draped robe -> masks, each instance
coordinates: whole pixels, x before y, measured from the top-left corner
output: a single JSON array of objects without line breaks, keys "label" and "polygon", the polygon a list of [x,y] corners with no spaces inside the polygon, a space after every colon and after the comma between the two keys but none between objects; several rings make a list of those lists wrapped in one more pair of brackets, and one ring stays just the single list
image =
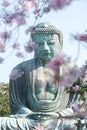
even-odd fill
[{"label": "draped robe", "polygon": [[36,59],[32,59],[28,61],[26,61],[20,64],[16,67],[13,69],[20,69],[23,74],[23,75],[15,80],[10,79],[10,99],[11,113],[13,114],[20,113],[22,114],[27,113],[28,114],[26,110],[25,109],[24,113],[23,112],[22,110],[21,112],[21,108],[24,108],[22,107],[29,109],[30,111],[37,112],[58,112],[64,110],[66,107],[68,100],[69,97],[68,96],[64,91],[64,87],[58,87],[58,90],[57,95],[54,101],[52,102],[44,103],[38,102],[35,98],[33,94],[34,85],[36,84],[34,84],[35,80],[33,71],[34,72],[35,70],[37,74],[37,71],[41,66]]},{"label": "draped robe", "polygon": [[[41,127],[42,130],[44,129],[47,130],[51,129],[56,130],[61,129],[63,121],[56,118],[54,121],[53,113],[61,113],[61,115],[68,115],[72,114],[72,111],[66,108],[68,101],[69,97],[70,96],[65,93],[63,85],[62,87],[58,86],[58,89],[56,89],[57,86],[54,87],[55,89],[52,88],[52,84],[54,86],[50,80],[49,83],[49,89],[45,89],[47,90],[45,92],[43,88],[45,85],[45,78],[47,81],[47,77],[44,75],[39,73],[39,70],[42,70],[42,73],[44,68],[42,65],[37,59],[30,59],[32,60],[25,61],[16,66],[13,70],[21,70],[19,71],[23,74],[22,75],[15,79],[10,79],[10,84],[9,93],[10,99],[11,115],[10,113],[9,117],[0,117],[0,129],[3,130],[11,130],[15,129],[22,130],[33,130]],[[49,102],[47,101],[46,100],[47,97],[44,98],[44,96],[50,91],[52,96],[53,97],[49,96],[49,99],[53,99]],[[46,99],[45,100],[46,102],[42,102],[41,103],[40,98],[42,98]],[[40,95],[40,92],[42,93],[42,97],[38,96],[38,95]],[[49,113],[52,113],[52,116],[49,116]],[[70,123],[69,121],[67,125],[71,124]],[[71,123],[72,124],[73,124],[72,120]],[[52,91],[55,90],[57,91]],[[52,95],[54,94],[55,96]],[[39,97],[39,101],[38,98],[38,97]],[[39,86],[39,90],[38,88]],[[34,94],[38,94],[36,95]],[[54,97],[56,98],[53,98]],[[42,126],[39,126],[40,125]]]}]

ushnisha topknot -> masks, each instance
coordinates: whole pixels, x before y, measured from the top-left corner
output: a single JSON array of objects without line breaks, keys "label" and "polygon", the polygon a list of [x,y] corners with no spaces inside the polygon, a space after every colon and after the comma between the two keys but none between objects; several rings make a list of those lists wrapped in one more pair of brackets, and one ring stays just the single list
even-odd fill
[{"label": "ushnisha topknot", "polygon": [[59,38],[61,44],[63,44],[63,36],[62,32],[58,29],[58,27],[52,24],[47,22],[42,22],[44,23],[40,23],[36,25],[33,29],[31,33],[31,37],[33,38],[33,35],[37,34],[41,34],[43,33],[50,34],[48,33],[53,34],[58,34]]}]

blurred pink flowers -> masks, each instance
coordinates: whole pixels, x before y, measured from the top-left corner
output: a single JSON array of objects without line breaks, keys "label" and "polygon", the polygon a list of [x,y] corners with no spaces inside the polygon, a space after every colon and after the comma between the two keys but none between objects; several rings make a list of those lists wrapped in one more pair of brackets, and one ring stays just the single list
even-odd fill
[{"label": "blurred pink flowers", "polygon": [[20,45],[19,43],[15,43],[12,45],[13,49],[19,49]]},{"label": "blurred pink flowers", "polygon": [[33,2],[31,1],[26,0],[25,2],[24,0],[23,7],[26,11],[27,10],[29,9],[33,6]]},{"label": "blurred pink flowers", "polygon": [[7,7],[10,5],[8,1],[7,0],[3,0],[2,6]]},{"label": "blurred pink flowers", "polygon": [[15,13],[13,14],[7,14],[9,13],[5,14],[5,16],[3,17],[6,23],[10,23],[13,22],[14,18],[15,20],[16,14]]},{"label": "blurred pink flowers", "polygon": [[79,89],[81,87],[79,85],[75,85],[74,87],[73,85],[73,89],[76,93]]},{"label": "blurred pink flowers", "polygon": [[69,62],[68,58],[63,54],[60,55],[52,59],[47,65],[49,67],[55,71],[57,71],[60,66],[64,65],[68,62]]},{"label": "blurred pink flowers", "polygon": [[80,78],[82,81],[87,82],[87,60],[85,63],[80,69],[81,73],[80,71]]},{"label": "blurred pink flowers", "polygon": [[[71,65],[72,62],[70,60],[70,58],[69,58],[63,54],[60,54],[60,55],[52,59],[47,65],[48,67],[52,69],[52,70],[56,72],[55,75],[55,77],[54,82],[58,81],[61,86],[65,86],[66,88],[70,88],[73,84],[73,83],[77,81],[80,73],[80,69],[75,64]],[[62,74],[61,74],[60,70],[61,72],[61,68],[64,70]],[[74,86],[75,87],[74,90],[75,88],[74,92],[75,90],[76,92],[77,86]]]},{"label": "blurred pink flowers", "polygon": [[5,43],[4,42],[0,42],[0,52],[5,52]]},{"label": "blurred pink flowers", "polygon": [[0,59],[0,63],[3,63],[4,60],[1,56]]},{"label": "blurred pink flowers", "polygon": [[[26,33],[24,34],[29,34],[29,36],[31,32],[38,22],[43,15],[49,12],[53,9],[54,10],[61,9],[70,4],[72,0],[20,0],[14,1],[16,0],[11,1],[7,0],[2,0],[1,5],[1,11],[0,18],[2,26],[5,31],[1,32],[0,33],[0,39],[3,40],[6,46],[0,46],[0,52],[6,52],[9,47],[10,49],[10,44],[13,49],[17,49],[19,48],[17,44],[14,44],[18,42],[19,36],[16,37],[18,38],[14,38],[14,35],[16,31],[18,31],[17,34],[20,35],[21,35],[20,30],[21,26],[25,26],[24,32]],[[25,45],[27,46],[24,46],[26,52],[32,52],[34,48],[34,46],[29,45]],[[31,18],[31,14],[32,14],[34,21],[33,20],[33,25],[28,25],[28,23],[32,24],[31,23],[29,18]],[[18,53],[16,55],[19,57],[23,57],[23,55]],[[11,27],[8,30],[10,30],[8,33],[7,29],[8,27]],[[29,26],[26,26],[27,25]]]},{"label": "blurred pink flowers", "polygon": [[20,26],[21,25],[25,25],[26,23],[26,19],[22,16],[17,16],[15,19],[18,25]]},{"label": "blurred pink flowers", "polygon": [[[77,82],[80,75],[80,70],[77,65],[72,65],[74,66],[68,66],[68,67],[64,74],[64,79],[65,81],[63,85],[67,87],[66,88],[72,87],[73,83]],[[75,87],[76,89],[76,86]]]},{"label": "blurred pink flowers", "polygon": [[34,28],[34,26],[29,26],[25,31],[26,35],[27,34],[31,33]]},{"label": "blurred pink flowers", "polygon": [[79,34],[73,35],[74,39],[82,42],[87,42],[87,34],[83,33],[85,34]]},{"label": "blurred pink flowers", "polygon": [[83,115],[84,119],[87,119],[87,110]]},{"label": "blurred pink flowers", "polygon": [[49,8],[51,8],[55,10],[63,8],[71,3],[72,0],[49,0]]},{"label": "blurred pink flowers", "polygon": [[79,113],[82,106],[81,104],[75,103],[72,107],[72,108],[74,112]]},{"label": "blurred pink flowers", "polygon": [[18,51],[17,50],[16,55],[17,57],[22,58],[25,56],[20,52]]},{"label": "blurred pink flowers", "polygon": [[12,33],[11,32],[11,31],[8,32],[6,31],[2,32],[0,32],[0,37],[4,40],[9,39],[10,38]]},{"label": "blurred pink flowers", "polygon": [[28,43],[27,44],[25,47],[25,51],[29,53],[30,53],[35,50],[36,46],[36,43],[31,41]]},{"label": "blurred pink flowers", "polygon": [[36,127],[35,125],[35,130],[44,130],[43,126],[42,126],[38,123]]}]

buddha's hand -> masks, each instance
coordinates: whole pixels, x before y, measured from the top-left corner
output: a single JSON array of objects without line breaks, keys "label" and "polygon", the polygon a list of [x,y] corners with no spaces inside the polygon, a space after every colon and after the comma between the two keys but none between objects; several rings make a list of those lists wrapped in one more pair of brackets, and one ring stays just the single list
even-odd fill
[{"label": "buddha's hand", "polygon": [[47,112],[49,113],[44,113],[47,115],[53,118],[58,119],[60,117],[60,113],[52,112]]},{"label": "buddha's hand", "polygon": [[32,113],[28,115],[27,114],[27,118],[33,119],[36,120],[41,120],[53,118],[58,119],[60,115],[58,113],[52,112],[45,112],[47,113],[41,112],[34,112]]}]

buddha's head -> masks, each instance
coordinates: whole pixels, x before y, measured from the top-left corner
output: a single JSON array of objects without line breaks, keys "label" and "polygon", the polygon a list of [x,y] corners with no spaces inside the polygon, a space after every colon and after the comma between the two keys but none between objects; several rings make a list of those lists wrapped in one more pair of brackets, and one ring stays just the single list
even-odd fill
[{"label": "buddha's head", "polygon": [[60,52],[62,48],[63,44],[63,36],[60,30],[54,25],[49,23],[43,22],[44,23],[39,23],[33,30],[31,34],[32,41],[36,42],[37,44],[37,46],[35,50],[35,57],[36,57],[41,60],[46,61],[48,61],[55,56],[57,56]]}]

